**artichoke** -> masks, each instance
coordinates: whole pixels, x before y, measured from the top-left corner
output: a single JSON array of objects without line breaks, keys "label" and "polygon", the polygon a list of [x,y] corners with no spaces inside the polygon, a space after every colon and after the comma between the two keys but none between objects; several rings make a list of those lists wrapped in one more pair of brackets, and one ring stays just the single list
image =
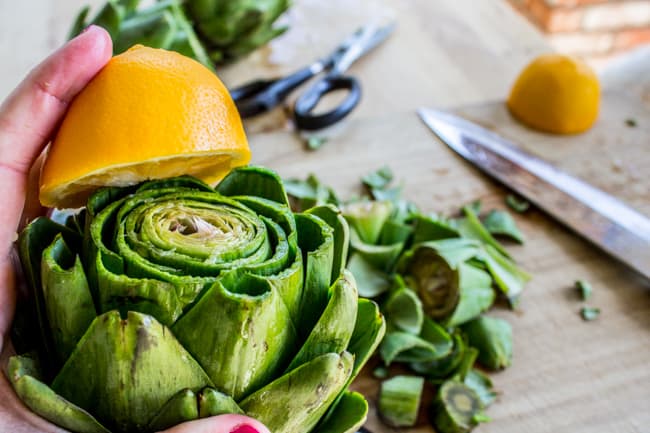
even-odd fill
[{"label": "artichoke", "polygon": [[[257,166],[234,169],[215,189],[189,176],[148,182],[133,187],[100,189],[92,195],[83,211],[67,218],[62,225],[46,217],[33,221],[20,236],[19,247],[26,278],[32,288],[34,320],[17,320],[14,334],[23,336],[17,344],[21,353],[9,360],[9,377],[17,394],[28,407],[48,420],[74,432],[120,432],[155,431],[189,420],[222,413],[243,413],[263,421],[274,433],[353,432],[365,421],[368,405],[362,396],[346,389],[383,337],[385,324],[375,303],[358,298],[355,280],[345,269],[348,240],[348,225],[335,207],[327,204],[296,215],[290,210],[283,184],[274,172]],[[28,351],[26,341],[39,341]],[[34,330],[23,326],[38,323]]]},{"label": "artichoke", "polygon": [[248,54],[286,31],[287,26],[275,26],[275,22],[290,6],[289,0],[265,0],[261,1],[241,0],[159,0],[151,6],[139,7],[140,0],[109,0],[93,19],[88,20],[89,7],[83,8],[79,13],[68,35],[74,37],[92,23],[107,29],[113,41],[115,54],[121,53],[135,44],[140,44],[179,52],[200,62],[211,69],[215,63],[231,61]]}]

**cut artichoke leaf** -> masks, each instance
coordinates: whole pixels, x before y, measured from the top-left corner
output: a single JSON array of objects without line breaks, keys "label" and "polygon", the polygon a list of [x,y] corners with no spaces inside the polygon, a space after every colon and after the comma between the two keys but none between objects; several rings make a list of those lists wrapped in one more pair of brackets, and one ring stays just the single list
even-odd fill
[{"label": "cut artichoke leaf", "polygon": [[425,313],[433,319],[441,320],[452,314],[458,304],[460,295],[459,290],[459,273],[431,243],[425,243],[417,246],[403,255],[397,266],[398,272],[403,275],[407,285],[415,290],[421,300]]},{"label": "cut artichoke leaf", "polygon": [[398,375],[382,382],[379,395],[378,404],[379,413],[381,417],[388,425],[396,427],[410,427],[414,426],[417,420],[424,383],[424,378],[415,376]]},{"label": "cut artichoke leaf", "polygon": [[[232,270],[216,282],[187,313],[178,320],[172,329],[177,338],[205,370],[217,388],[238,400],[254,391],[280,373],[298,340],[289,312],[280,295],[265,278]],[[217,327],[214,320],[218,321]]]},{"label": "cut artichoke leaf", "polygon": [[354,357],[354,366],[352,374],[350,378],[350,382],[357,376],[361,369],[373,354],[385,335],[386,329],[386,324],[377,304],[371,300],[365,299],[359,299],[355,325],[349,345],[348,350]]},{"label": "cut artichoke leaf", "polygon": [[368,413],[368,404],[364,396],[356,392],[351,392],[347,391],[342,393],[341,397],[333,408],[333,411],[326,417],[322,423],[317,426],[313,433],[357,433],[366,420]]},{"label": "cut artichoke leaf", "polygon": [[43,293],[50,330],[57,356],[57,367],[62,366],[97,315],[93,301],[79,257],[69,250],[61,234],[58,234],[50,246],[44,250],[41,268]]},{"label": "cut artichoke leaf", "polygon": [[520,231],[510,213],[500,210],[492,210],[486,217],[483,223],[486,229],[492,234],[508,237],[521,244],[525,243],[525,238],[521,231]]},{"label": "cut artichoke leaf", "polygon": [[460,282],[460,298],[457,306],[450,317],[444,320],[444,324],[448,327],[455,327],[476,318],[493,304],[495,297],[495,293],[491,286],[493,281],[488,273],[474,266],[466,264],[462,264],[458,267]]},{"label": "cut artichoke leaf", "polygon": [[448,221],[430,216],[418,215],[412,219],[413,229],[413,243],[416,244],[429,241],[435,241],[445,239],[457,238],[461,236],[456,228],[451,225]]},{"label": "cut artichoke leaf", "polygon": [[496,249],[500,253],[507,258],[511,258],[507,251],[491,234],[481,222],[476,212],[472,208],[471,206],[464,206],[463,210],[465,218],[458,220],[458,229],[463,237],[477,240]]},{"label": "cut artichoke leaf", "polygon": [[361,242],[371,245],[377,244],[383,227],[386,221],[388,221],[393,211],[393,204],[388,201],[358,201],[345,206],[342,210],[344,216],[352,228],[358,235]]},{"label": "cut artichoke leaf", "polygon": [[46,419],[51,421],[72,432],[79,433],[110,433],[110,431],[85,410],[58,395],[48,386],[40,380],[39,369],[35,360],[27,356],[14,356],[9,359],[8,370],[8,376],[16,393],[25,404],[36,413]]},{"label": "cut artichoke leaf", "polygon": [[469,344],[479,350],[478,361],[485,367],[495,370],[504,368],[510,365],[512,358],[512,329],[510,324],[503,319],[485,316],[481,316],[465,324],[462,328],[467,336]]},{"label": "cut artichoke leaf", "polygon": [[280,177],[273,171],[263,167],[249,166],[245,166],[232,171],[222,179],[215,189],[216,191],[225,196],[241,196],[246,195],[264,198],[277,202],[283,205],[289,206],[289,201]]},{"label": "cut artichoke leaf", "polygon": [[495,401],[497,394],[493,389],[493,385],[491,379],[486,375],[480,371],[475,369],[472,369],[465,374],[464,383],[476,393],[482,403],[483,407],[487,407]]},{"label": "cut artichoke leaf", "polygon": [[421,300],[414,291],[406,287],[402,287],[392,292],[382,307],[389,323],[399,330],[407,332],[416,335],[420,334],[424,318]]},{"label": "cut artichoke leaf", "polygon": [[500,290],[506,295],[511,306],[516,306],[522,291],[526,282],[530,280],[531,276],[520,268],[510,259],[502,254],[490,245],[485,245],[485,251],[478,256],[478,259],[482,261],[486,266]]},{"label": "cut artichoke leaf", "polygon": [[439,389],[436,399],[432,407],[433,412],[432,417],[434,426],[437,432],[444,433],[467,433],[481,421],[485,421],[486,417],[483,413],[483,407],[479,398],[473,390],[461,382],[450,380],[443,383]]},{"label": "cut artichoke leaf", "polygon": [[330,204],[325,204],[308,209],[305,213],[316,215],[328,224],[334,231],[334,258],[332,266],[332,272],[331,283],[332,285],[345,269],[350,239],[350,231],[347,222],[338,208]]},{"label": "cut artichoke leaf", "polygon": [[401,244],[403,247],[410,238],[413,232],[413,226],[398,221],[396,217],[385,222],[380,235],[379,242],[380,245],[386,245]]},{"label": "cut artichoke leaf", "polygon": [[356,253],[352,253],[347,265],[350,272],[354,275],[357,285],[359,295],[366,298],[374,298],[388,291],[391,286],[390,278],[388,274],[374,267],[361,255]]},{"label": "cut artichoke leaf", "polygon": [[191,389],[183,389],[167,401],[156,415],[151,420],[148,425],[147,431],[160,431],[176,425],[182,422],[195,420],[199,418],[199,410],[197,404],[197,396]]},{"label": "cut artichoke leaf", "polygon": [[[163,405],[181,389],[187,388],[197,390],[213,385],[204,371],[174,337],[171,332],[150,316],[130,311],[124,320],[117,311],[111,311],[96,318],[91,325],[64,366],[54,380],[51,387],[57,394],[93,414],[110,428],[120,431],[131,431],[145,428]],[[110,394],[110,398],[97,397]]]},{"label": "cut artichoke leaf", "polygon": [[435,381],[452,377],[459,367],[465,357],[467,349],[467,345],[461,333],[456,331],[451,337],[451,346],[445,355],[429,361],[416,361],[409,364],[412,370],[419,374],[426,376],[429,379]]},{"label": "cut artichoke leaf", "polygon": [[350,245],[352,249],[374,267],[382,271],[388,272],[392,269],[393,265],[399,256],[403,249],[404,243],[400,242],[389,245],[376,245],[363,242],[354,228],[350,232]]},{"label": "cut artichoke leaf", "polygon": [[331,353],[320,356],[282,376],[249,396],[239,403],[246,414],[260,421],[268,427],[270,431],[278,433],[307,432],[312,430],[347,384],[353,370],[354,356],[347,352],[341,354]]},{"label": "cut artichoke leaf", "polygon": [[317,216],[303,213],[295,215],[298,234],[298,241],[305,264],[305,277],[300,308],[301,314],[298,330],[305,338],[321,316],[327,304],[332,268],[334,249],[334,238],[333,229]]},{"label": "cut artichoke leaf", "polygon": [[357,291],[353,276],[346,270],[330,289],[331,294],[327,306],[302,347],[287,369],[289,371],[321,355],[328,353],[340,353],[348,347],[353,332],[357,314]]},{"label": "cut artichoke leaf", "polygon": [[406,332],[398,331],[394,331],[388,332],[381,343],[379,352],[386,365],[397,362],[426,363],[443,358],[450,352],[453,346],[452,338],[446,330],[429,318],[425,318],[420,335],[418,336]]}]

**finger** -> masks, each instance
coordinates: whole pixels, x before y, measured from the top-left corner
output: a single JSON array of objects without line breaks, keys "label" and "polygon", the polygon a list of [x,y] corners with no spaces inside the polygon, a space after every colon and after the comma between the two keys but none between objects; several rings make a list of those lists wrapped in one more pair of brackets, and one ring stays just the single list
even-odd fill
[{"label": "finger", "polygon": [[39,189],[39,181],[41,168],[45,153],[41,153],[37,158],[30,169],[27,179],[25,202],[21,218],[18,227],[18,231],[20,231],[31,221],[37,217],[44,214],[45,208],[40,203],[38,195]]},{"label": "finger", "polygon": [[270,433],[266,427],[258,421],[242,415],[221,415],[184,423],[159,433]]},{"label": "finger", "polygon": [[96,26],[91,26],[88,30],[61,48],[33,70],[0,107],[0,195],[5,201],[0,212],[0,254],[6,255],[17,227],[23,206],[26,189],[27,175],[34,161],[50,138],[64,114],[70,101],[110,59],[112,48],[110,38],[106,31]]}]

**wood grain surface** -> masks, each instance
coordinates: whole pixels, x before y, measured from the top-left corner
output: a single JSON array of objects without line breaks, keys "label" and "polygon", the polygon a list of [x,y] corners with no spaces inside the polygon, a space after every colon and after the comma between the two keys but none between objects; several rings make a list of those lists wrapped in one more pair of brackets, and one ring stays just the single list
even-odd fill
[{"label": "wood grain surface", "polygon": [[[507,319],[514,327],[514,366],[492,375],[500,396],[487,413],[494,420],[476,430],[483,433],[559,432],[649,432],[650,422],[650,284],[535,209],[515,218],[527,237],[526,245],[509,248],[515,256],[534,277],[525,290],[518,310],[496,309],[493,314]],[[259,134],[251,137],[255,162],[273,167],[286,177],[304,177],[311,171],[345,195],[355,194],[362,174],[388,164],[404,187],[405,195],[427,211],[454,213],[463,204],[478,199],[483,200],[485,208],[502,207],[506,190],[491,181],[436,139],[412,111],[401,114],[356,120],[344,125],[319,151],[305,151],[302,142],[292,133]],[[638,76],[634,81],[642,92],[631,95],[612,87],[604,93],[600,118],[594,128],[585,134],[567,137],[550,136],[527,130],[512,119],[501,102],[481,104],[456,110],[461,114],[500,132],[533,153],[617,196],[646,215],[650,215],[650,94],[648,77]],[[373,432],[396,432],[423,433],[433,431],[423,417],[416,428],[397,430],[383,425],[376,416],[374,405],[378,383],[367,370],[353,386],[369,397],[373,409],[367,425]],[[580,301],[572,286],[576,279],[586,279],[594,286],[594,295],[587,303]],[[601,308],[602,314],[595,322],[583,322],[578,313],[584,304]],[[637,127],[627,126],[626,119],[636,119]],[[650,50],[645,65],[650,67]]]}]

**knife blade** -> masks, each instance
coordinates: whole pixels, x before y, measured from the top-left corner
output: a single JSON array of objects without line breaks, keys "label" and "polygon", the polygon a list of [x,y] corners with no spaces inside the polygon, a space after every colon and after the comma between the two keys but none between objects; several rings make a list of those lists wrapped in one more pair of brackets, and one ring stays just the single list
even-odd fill
[{"label": "knife blade", "polygon": [[499,135],[463,118],[445,112],[422,107],[417,111],[422,120],[445,144],[486,173],[527,199],[568,227],[650,280],[650,219],[606,193],[562,171],[545,161],[527,153]]}]

